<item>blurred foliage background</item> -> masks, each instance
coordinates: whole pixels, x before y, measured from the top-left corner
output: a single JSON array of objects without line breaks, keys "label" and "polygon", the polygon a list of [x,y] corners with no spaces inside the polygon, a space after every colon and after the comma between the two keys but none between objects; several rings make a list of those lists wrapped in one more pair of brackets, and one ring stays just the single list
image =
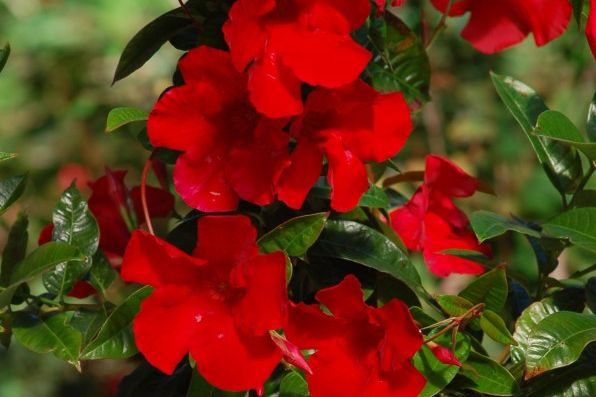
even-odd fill
[{"label": "blurred foliage background", "polygon": [[[139,127],[121,130],[111,135],[104,133],[106,114],[116,106],[132,106],[148,110],[159,95],[169,84],[180,53],[167,45],[146,65],[132,76],[111,86],[112,77],[121,51],[133,34],[152,19],[177,6],[176,0],[0,0],[0,44],[11,42],[12,54],[0,78],[0,151],[20,153],[16,160],[1,163],[0,177],[28,172],[30,178],[24,198],[0,219],[0,247],[4,245],[7,229],[21,209],[31,216],[31,244],[35,244],[37,233],[50,218],[52,209],[64,186],[64,168],[79,163],[94,179],[103,173],[104,167],[129,169],[128,181],[136,184],[146,153],[133,137]],[[560,198],[537,163],[526,137],[498,98],[489,78],[489,71],[510,75],[530,85],[543,95],[550,108],[563,112],[583,130],[589,103],[595,88],[596,68],[584,37],[574,21],[562,37],[542,48],[536,48],[531,38],[514,48],[493,56],[480,55],[458,35],[468,17],[447,20],[447,28],[428,50],[432,65],[431,102],[416,114],[417,127],[405,150],[397,157],[403,170],[422,170],[426,153],[447,155],[465,169],[493,186],[496,197],[480,193],[459,203],[465,210],[485,209],[530,219],[546,219],[560,208]],[[80,375],[72,368],[52,357],[32,354],[14,344],[9,353],[0,349],[0,397],[57,397],[112,396],[119,378],[133,367],[125,363],[95,363]],[[516,234],[502,239],[499,253],[529,278],[536,276],[536,267],[530,245]],[[565,275],[595,262],[596,258],[578,250],[566,250],[559,271]],[[440,283],[426,274],[425,279],[431,290],[456,291],[462,283],[462,277],[452,277]],[[413,28],[419,31],[419,0],[396,11]],[[425,18],[431,30],[441,17],[425,4]],[[403,186],[404,192],[413,192],[413,186]],[[421,272],[425,268],[418,257]]]}]

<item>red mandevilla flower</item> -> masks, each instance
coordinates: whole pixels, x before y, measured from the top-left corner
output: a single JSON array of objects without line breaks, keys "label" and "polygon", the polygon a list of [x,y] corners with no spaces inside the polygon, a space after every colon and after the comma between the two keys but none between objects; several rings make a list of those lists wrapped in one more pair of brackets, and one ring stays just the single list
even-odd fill
[{"label": "red mandevilla flower", "polygon": [[291,304],[289,322],[286,331],[287,337],[303,349],[317,349],[308,361],[313,373],[306,375],[312,397],[414,397],[418,395],[427,381],[411,364],[410,360],[423,344],[422,334],[414,322],[406,305],[397,299],[393,299],[379,309],[364,304],[359,280],[350,274],[339,285],[319,291],[315,298],[333,314],[328,316],[317,305]]},{"label": "red mandevilla flower", "polygon": [[404,205],[391,213],[391,220],[392,226],[400,236],[409,249],[422,252],[430,271],[439,276],[446,276],[452,273],[473,274],[481,274],[485,269],[477,263],[450,255],[442,254],[441,251],[452,249],[463,249],[481,252],[488,255],[490,251],[488,246],[479,244],[474,233],[470,228],[467,216],[452,202],[452,197],[469,197],[477,190],[478,183],[476,179],[468,175],[462,170],[449,161],[438,156],[429,155],[426,159],[426,168],[424,182],[411,199]]},{"label": "red mandevilla flower", "polygon": [[282,358],[282,353],[272,340],[269,331],[282,328],[286,322],[287,308],[287,297],[284,254],[280,252],[260,256],[255,241],[257,233],[247,216],[205,216],[198,221],[198,241],[192,256],[157,238],[141,231],[134,232],[124,257],[121,274],[125,281],[143,283],[155,287],[155,291],[142,303],[140,311],[134,321],[133,328],[137,347],[151,364],[166,373],[171,374],[181,359],[189,352],[197,364],[198,370],[208,382],[221,389],[235,391],[260,388]]},{"label": "red mandevilla flower", "polygon": [[291,133],[298,142],[291,156],[291,165],[284,171],[277,188],[279,198],[292,208],[300,208],[308,192],[320,175],[324,156],[329,164],[327,178],[332,188],[331,207],[338,211],[348,211],[354,208],[369,186],[364,161],[384,161],[395,155],[404,145],[412,129],[412,125],[409,108],[401,93],[380,94],[361,80],[357,80],[351,84],[337,89],[317,89],[309,95],[303,115],[292,124]]},{"label": "red mandevilla flower", "polygon": [[[468,41],[478,50],[485,53],[494,53],[514,45],[522,41],[529,33],[533,33],[536,45],[541,46],[546,44],[561,35],[566,29],[572,14],[572,7],[569,0],[503,0],[497,1],[475,0],[455,0],[449,12],[449,16],[458,16],[470,11],[470,19],[461,34]],[[432,0],[433,5],[442,12],[446,13],[450,0]]]},{"label": "red mandevilla flower", "polygon": [[232,7],[223,29],[236,68],[243,72],[248,66],[250,96],[253,103],[260,112],[270,117],[280,117],[300,114],[302,110],[301,81],[315,86],[334,88],[353,82],[364,69],[371,57],[370,53],[351,38],[350,34],[361,26],[370,14],[370,0],[239,0]]},{"label": "red mandevilla flower", "polygon": [[[107,169],[105,175],[89,183],[92,193],[88,201],[89,208],[95,217],[100,229],[100,248],[110,260],[113,266],[117,267],[124,252],[131,235],[131,230],[138,224],[143,224],[145,220],[142,207],[140,186],[136,186],[129,190],[123,182],[127,172],[123,170],[114,171]],[[146,195],[149,214],[152,218],[166,217],[171,214],[174,206],[174,198],[171,193],[163,189],[150,186],[146,186]]]},{"label": "red mandevilla flower", "polygon": [[265,205],[273,202],[275,182],[288,160],[288,135],[281,130],[288,121],[269,119],[258,114],[249,102],[247,87],[247,77],[234,69],[229,53],[203,46],[190,51],[178,64],[186,84],[171,89],[162,96],[151,113],[148,122],[148,134],[153,145],[183,151],[174,168],[174,181],[177,191],[188,205],[205,212],[228,211],[236,209],[240,198],[259,205]]}]

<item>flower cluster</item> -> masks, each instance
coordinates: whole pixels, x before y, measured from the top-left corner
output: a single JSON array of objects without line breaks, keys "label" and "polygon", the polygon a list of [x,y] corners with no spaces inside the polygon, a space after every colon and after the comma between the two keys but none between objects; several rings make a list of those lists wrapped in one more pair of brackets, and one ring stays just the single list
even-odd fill
[{"label": "flower cluster", "polygon": [[[401,93],[381,94],[358,78],[370,59],[370,53],[350,38],[350,33],[363,24],[370,12],[370,0],[344,1],[274,1],[239,0],[235,3],[223,28],[231,52],[201,46],[191,51],[178,64],[185,84],[170,89],[158,101],[149,118],[148,132],[152,145],[182,151],[174,169],[174,180],[177,191],[189,206],[205,212],[220,212],[236,210],[240,199],[259,205],[271,204],[277,198],[293,208],[301,207],[310,189],[321,174],[324,158],[329,165],[327,177],[332,189],[331,207],[338,211],[350,211],[370,186],[364,163],[370,161],[384,161],[395,155],[404,145],[412,129],[408,105]],[[307,84],[314,87],[303,104],[303,94]]]},{"label": "flower cluster", "polygon": [[449,249],[461,249],[481,252],[488,255],[490,251],[488,246],[479,244],[474,233],[470,228],[467,216],[453,203],[452,198],[459,197],[468,197],[474,194],[478,186],[478,181],[447,160],[438,156],[430,155],[426,157],[426,166],[423,184],[406,204],[391,213],[391,224],[409,249],[422,252],[430,271],[439,276],[446,276],[451,273],[478,274],[485,270],[482,266],[474,262],[440,252]]}]

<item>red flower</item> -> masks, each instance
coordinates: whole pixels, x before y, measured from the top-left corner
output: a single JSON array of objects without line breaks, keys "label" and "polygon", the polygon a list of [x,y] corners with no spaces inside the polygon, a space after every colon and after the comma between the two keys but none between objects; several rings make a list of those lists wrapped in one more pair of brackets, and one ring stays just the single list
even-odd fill
[{"label": "red flower", "polygon": [[586,24],[586,35],[593,55],[596,59],[596,0],[590,0],[590,10],[588,18]]},{"label": "red flower", "polygon": [[[92,193],[88,201],[89,208],[97,220],[100,230],[100,248],[111,259],[112,264],[116,264],[124,253],[131,234],[130,230],[135,228],[137,223],[141,225],[145,221],[142,209],[140,186],[136,186],[129,190],[123,182],[127,171],[121,170],[112,171],[108,169],[105,175],[93,182],[89,183]],[[168,216],[172,212],[174,204],[174,198],[172,194],[165,190],[146,185],[146,194],[149,213],[152,218]]]},{"label": "red flower", "polygon": [[400,236],[409,249],[422,252],[430,271],[439,276],[446,276],[451,273],[474,274],[481,274],[485,269],[477,263],[454,256],[439,253],[449,249],[462,249],[476,251],[489,255],[490,251],[488,246],[479,244],[475,235],[470,228],[468,218],[452,201],[452,197],[469,197],[477,190],[478,181],[447,160],[437,156],[429,155],[426,159],[426,168],[424,182],[411,199],[404,205],[391,213],[391,220],[392,226]]},{"label": "red flower", "polygon": [[365,68],[371,57],[370,53],[351,38],[350,34],[364,23],[370,12],[370,0],[239,0],[232,7],[223,30],[232,55],[234,64],[238,70],[243,71],[248,67],[250,97],[258,111],[270,117],[297,115],[302,112],[301,81],[314,86],[333,88],[353,82]]},{"label": "red flower", "polygon": [[308,192],[320,175],[324,156],[329,164],[327,178],[332,188],[331,205],[336,211],[348,211],[355,207],[369,186],[364,161],[384,161],[395,155],[405,143],[412,129],[409,108],[401,93],[380,94],[359,79],[351,84],[334,90],[318,89],[311,93],[307,101],[304,114],[292,125],[291,134],[297,139],[297,145],[291,156],[291,163],[282,176],[278,185],[278,198],[293,208],[300,208]]},{"label": "red flower", "polygon": [[287,163],[288,135],[282,131],[286,121],[269,119],[259,115],[249,102],[246,76],[233,68],[229,53],[203,46],[189,52],[180,62],[179,66],[186,84],[169,90],[160,99],[151,113],[148,123],[148,132],[152,145],[182,151],[174,169],[174,181],[178,192],[188,205],[205,212],[236,210],[240,198],[262,206],[273,202],[275,181]]},{"label": "red flower", "polygon": [[[571,17],[572,9],[569,0],[503,0],[497,1],[475,0],[456,0],[449,11],[449,16],[460,16],[467,12],[471,14],[469,21],[461,33],[476,49],[484,53],[495,53],[519,43],[529,34],[533,33],[536,45],[541,47],[561,35],[565,30]],[[442,12],[446,12],[450,0],[431,0],[435,7]]]},{"label": "red flower", "polygon": [[429,342],[428,345],[430,347],[433,354],[438,360],[445,364],[452,365],[460,367],[462,366],[461,362],[459,361],[452,350],[446,347],[440,345],[434,342]]},{"label": "red flower", "polygon": [[410,359],[422,346],[423,338],[404,303],[396,299],[391,300],[381,308],[374,308],[364,303],[359,281],[350,274],[339,285],[319,291],[316,297],[333,315],[328,315],[322,312],[318,305],[291,304],[289,322],[286,331],[288,338],[302,348],[317,350],[308,361],[313,373],[306,376],[312,397],[402,397],[417,396],[424,387],[426,380],[410,363]]},{"label": "red flower", "polygon": [[260,256],[256,242],[256,231],[246,216],[205,216],[198,221],[198,242],[191,257],[165,242],[142,231],[134,232],[124,257],[121,274],[125,281],[143,283],[155,287],[155,291],[142,303],[140,311],[134,321],[133,328],[137,346],[151,364],[166,373],[171,374],[180,360],[189,352],[197,364],[198,370],[208,382],[221,389],[235,391],[260,388],[281,359],[282,353],[269,336],[269,331],[282,328],[286,321],[287,298],[284,255],[280,252]]},{"label": "red flower", "polygon": [[[386,6],[387,0],[374,0],[375,3],[377,7],[377,16],[380,16],[384,11]],[[402,5],[406,1],[404,0],[392,0],[390,3],[391,7],[398,7]]]}]

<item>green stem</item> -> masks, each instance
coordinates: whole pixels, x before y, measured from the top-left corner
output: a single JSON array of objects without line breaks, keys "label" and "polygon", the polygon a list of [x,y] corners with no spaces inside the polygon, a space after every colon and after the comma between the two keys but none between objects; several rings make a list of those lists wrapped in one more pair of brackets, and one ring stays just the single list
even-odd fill
[{"label": "green stem", "polygon": [[571,275],[570,278],[579,278],[584,276],[594,271],[596,271],[596,263],[586,268],[576,272]]},{"label": "green stem", "polygon": [[596,167],[593,162],[592,164],[591,162],[590,167],[590,168],[578,186],[571,200],[570,204],[571,208],[575,206],[578,195],[581,193],[591,177],[594,173],[596,169]]},{"label": "green stem", "polygon": [[431,35],[425,48],[429,48],[434,42],[438,36],[440,32],[446,28],[446,20],[451,10],[454,0],[449,0],[449,2],[445,11],[442,15],[441,18],[431,34]]}]

